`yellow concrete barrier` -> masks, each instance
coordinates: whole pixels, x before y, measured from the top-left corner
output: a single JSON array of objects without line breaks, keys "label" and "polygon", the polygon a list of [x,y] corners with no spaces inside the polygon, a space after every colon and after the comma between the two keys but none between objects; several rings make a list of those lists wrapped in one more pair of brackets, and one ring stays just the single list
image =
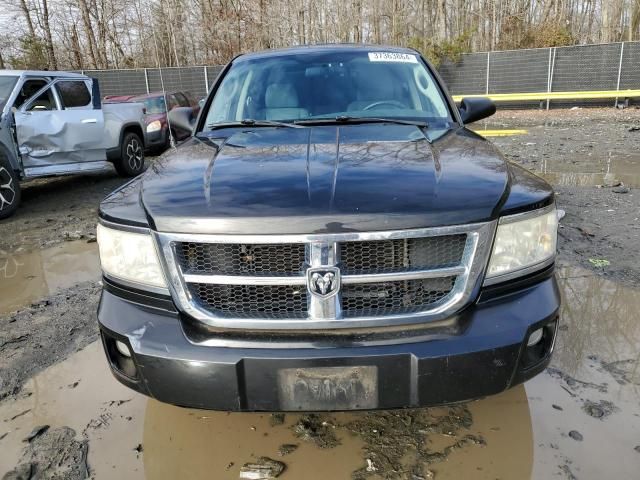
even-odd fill
[{"label": "yellow concrete barrier", "polygon": [[483,94],[461,95],[453,95],[454,101],[458,102],[464,98],[488,98],[496,102],[521,101],[564,100],[577,100],[600,99],[627,98],[640,97],[640,89],[630,90],[594,91],[555,92],[516,93],[498,94]]},{"label": "yellow concrete barrier", "polygon": [[484,137],[499,137],[504,136],[523,135],[528,133],[528,131],[523,129],[488,129],[484,130],[474,130],[474,132]]}]

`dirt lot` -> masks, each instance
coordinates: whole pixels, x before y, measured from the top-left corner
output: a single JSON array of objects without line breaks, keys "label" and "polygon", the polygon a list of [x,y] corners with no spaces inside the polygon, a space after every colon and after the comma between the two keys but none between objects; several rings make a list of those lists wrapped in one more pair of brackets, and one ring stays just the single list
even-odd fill
[{"label": "dirt lot", "polygon": [[123,388],[110,376],[98,342],[94,315],[99,295],[99,271],[94,240],[97,202],[123,181],[112,174],[38,181],[25,187],[23,205],[16,216],[0,224],[0,473],[8,472],[5,478],[185,478],[256,478],[256,471],[267,472],[285,479],[340,478],[426,479],[431,478],[636,478],[640,463],[640,319],[640,267],[637,254],[640,241],[640,110],[582,109],[561,111],[504,111],[477,127],[477,131],[503,129],[527,130],[519,135],[492,138],[510,159],[546,177],[556,187],[558,207],[566,211],[560,230],[558,275],[564,298],[561,330],[552,367],[531,381],[503,394],[460,406],[423,410],[329,415],[287,415],[231,414],[181,409],[151,401]]}]

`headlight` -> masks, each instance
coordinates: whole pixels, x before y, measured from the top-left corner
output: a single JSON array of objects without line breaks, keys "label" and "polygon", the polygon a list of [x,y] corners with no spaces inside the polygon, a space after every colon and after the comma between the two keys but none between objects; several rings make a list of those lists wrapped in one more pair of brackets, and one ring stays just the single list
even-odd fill
[{"label": "headlight", "polygon": [[167,286],[160,264],[153,239],[149,234],[134,233],[105,227],[99,224],[97,228],[97,238],[102,269],[107,276],[137,284],[141,286],[166,288]]},{"label": "headlight", "polygon": [[158,120],[152,122],[147,125],[146,130],[148,132],[155,132],[161,130],[162,126],[160,121]]},{"label": "headlight", "polygon": [[527,273],[526,269],[540,265],[554,258],[556,252],[557,232],[558,222],[556,208],[531,213],[502,217],[499,223],[487,273],[487,279],[499,280],[495,277],[523,270],[523,274]]}]

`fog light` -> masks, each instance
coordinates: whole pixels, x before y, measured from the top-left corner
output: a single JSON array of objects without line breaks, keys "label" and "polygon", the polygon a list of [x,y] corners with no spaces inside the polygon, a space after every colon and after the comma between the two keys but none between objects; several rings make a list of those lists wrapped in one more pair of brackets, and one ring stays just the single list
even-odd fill
[{"label": "fog light", "polygon": [[543,336],[543,328],[540,328],[531,333],[531,334],[528,339],[527,343],[527,347],[530,347],[535,345],[539,343],[541,340]]},{"label": "fog light", "polygon": [[111,366],[114,371],[131,379],[137,379],[137,368],[133,358],[133,352],[127,343],[125,339],[119,340],[105,331],[102,331],[101,333],[105,350]]},{"label": "fog light", "polygon": [[118,352],[124,356],[130,358],[131,354],[127,345],[121,341],[117,340],[116,339],[115,345]]}]

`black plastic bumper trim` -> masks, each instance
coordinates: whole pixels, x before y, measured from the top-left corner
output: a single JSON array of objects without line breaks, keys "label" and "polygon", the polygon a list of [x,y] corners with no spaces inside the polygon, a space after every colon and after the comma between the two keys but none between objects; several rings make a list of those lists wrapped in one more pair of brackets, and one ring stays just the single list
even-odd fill
[{"label": "black plastic bumper trim", "polygon": [[158,308],[172,312],[176,312],[175,306],[170,296],[163,295],[136,289],[118,284],[115,282],[103,276],[103,285],[105,290],[126,300],[151,307]]}]

